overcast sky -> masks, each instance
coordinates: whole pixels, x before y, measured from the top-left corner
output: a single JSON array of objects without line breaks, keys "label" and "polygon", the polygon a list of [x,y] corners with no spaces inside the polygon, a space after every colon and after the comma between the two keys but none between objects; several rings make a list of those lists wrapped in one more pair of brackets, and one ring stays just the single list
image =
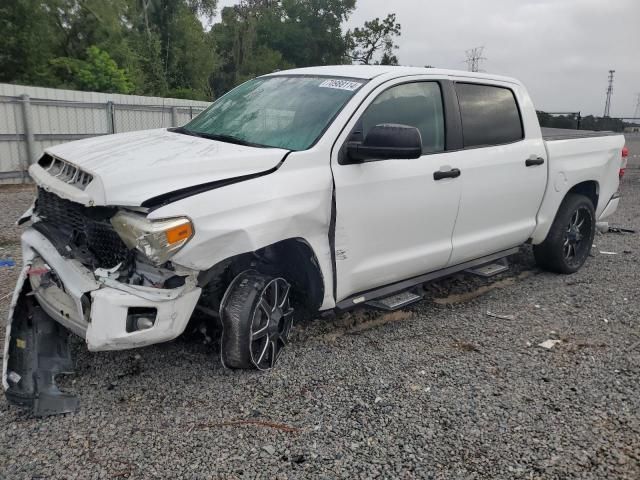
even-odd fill
[{"label": "overcast sky", "polygon": [[[441,68],[466,69],[465,50],[477,46],[484,46],[486,59],[481,66],[483,71],[517,77],[527,86],[538,109],[549,111],[581,111],[585,114],[603,115],[609,69],[616,69],[611,111],[611,116],[633,116],[640,87],[640,0],[358,0],[356,10],[348,22],[347,28],[362,25],[365,20],[395,12],[403,32],[397,43],[399,47],[397,54],[401,64],[418,66],[431,65]],[[220,7],[237,3],[232,0],[220,0]]]}]

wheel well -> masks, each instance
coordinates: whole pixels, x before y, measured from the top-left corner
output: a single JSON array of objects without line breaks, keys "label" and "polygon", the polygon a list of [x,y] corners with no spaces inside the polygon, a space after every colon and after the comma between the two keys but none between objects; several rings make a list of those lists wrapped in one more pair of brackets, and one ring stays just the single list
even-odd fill
[{"label": "wheel well", "polygon": [[222,261],[199,275],[198,283],[203,289],[203,301],[217,309],[223,294],[231,281],[241,272],[248,269],[254,269],[262,273],[274,276],[282,276],[292,284],[292,302],[310,311],[317,311],[322,304],[324,297],[324,281],[316,255],[310,245],[302,237],[284,240],[252,252],[244,253]]},{"label": "wheel well", "polygon": [[594,209],[597,208],[598,202],[599,192],[598,185],[596,181],[586,181],[578,184],[572,187],[567,194],[574,193],[580,194],[585,196],[590,199],[594,207]]}]

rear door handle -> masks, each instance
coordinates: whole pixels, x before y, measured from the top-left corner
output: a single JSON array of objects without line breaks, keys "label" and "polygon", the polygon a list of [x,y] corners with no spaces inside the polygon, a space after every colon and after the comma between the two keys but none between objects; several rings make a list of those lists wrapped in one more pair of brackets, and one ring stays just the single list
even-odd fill
[{"label": "rear door handle", "polygon": [[438,171],[434,172],[433,177],[436,181],[448,178],[456,178],[460,176],[461,175],[461,171],[459,169],[455,168],[448,171]]},{"label": "rear door handle", "polygon": [[541,157],[536,157],[538,158],[530,158],[526,160],[525,164],[527,167],[536,166],[544,164],[545,160]]}]

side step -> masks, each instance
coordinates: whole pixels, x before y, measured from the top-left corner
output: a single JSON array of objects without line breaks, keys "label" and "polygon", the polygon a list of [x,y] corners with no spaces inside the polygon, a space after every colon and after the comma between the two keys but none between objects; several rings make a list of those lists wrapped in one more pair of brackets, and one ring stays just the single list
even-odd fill
[{"label": "side step", "polygon": [[495,262],[489,263],[476,267],[471,268],[464,271],[481,277],[486,278],[492,277],[501,273],[509,269],[507,258],[503,258]]},{"label": "side step", "polygon": [[446,277],[465,270],[472,269],[477,266],[495,263],[500,259],[519,252],[520,246],[501,251],[481,258],[421,275],[412,278],[352,295],[336,303],[336,311],[345,311],[363,304],[367,304],[382,297],[386,298],[395,294],[406,291],[422,284]]},{"label": "side step", "polygon": [[392,311],[400,309],[406,306],[422,300],[423,296],[409,291],[404,291],[387,297],[366,302],[365,305],[387,311]]}]

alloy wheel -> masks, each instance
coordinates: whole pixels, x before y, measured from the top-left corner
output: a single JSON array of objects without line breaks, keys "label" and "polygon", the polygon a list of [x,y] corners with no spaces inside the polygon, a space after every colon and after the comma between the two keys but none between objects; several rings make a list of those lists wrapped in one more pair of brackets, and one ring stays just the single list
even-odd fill
[{"label": "alloy wheel", "polygon": [[567,264],[572,264],[579,261],[589,249],[590,245],[588,245],[592,224],[591,215],[588,209],[584,207],[579,207],[572,215],[569,222],[564,239],[563,248],[563,255]]},{"label": "alloy wheel", "polygon": [[250,350],[251,360],[255,367],[261,370],[269,370],[274,366],[283,347],[287,344],[293,321],[293,310],[290,305],[289,295],[291,287],[283,278],[276,278],[269,282],[262,291],[253,313],[250,335]]}]

